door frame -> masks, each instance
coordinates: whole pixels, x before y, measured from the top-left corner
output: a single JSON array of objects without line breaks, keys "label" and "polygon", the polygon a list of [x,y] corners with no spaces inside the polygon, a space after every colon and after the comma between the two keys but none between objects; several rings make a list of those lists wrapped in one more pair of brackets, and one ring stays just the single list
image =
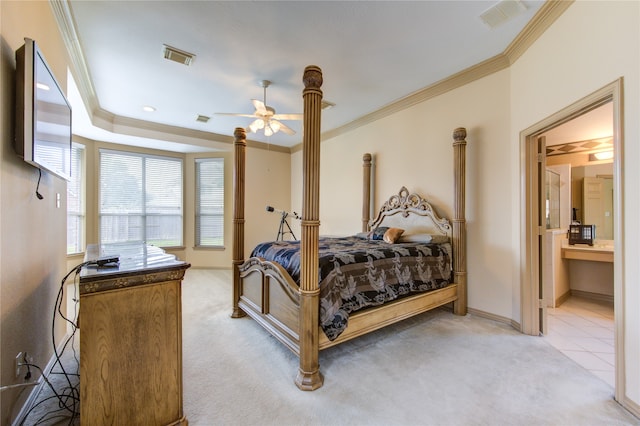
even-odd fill
[{"label": "door frame", "polygon": [[520,220],[521,286],[520,290],[521,332],[530,335],[539,335],[541,322],[540,313],[540,292],[538,286],[542,261],[539,257],[538,236],[540,232],[536,215],[539,210],[538,191],[538,158],[536,150],[536,140],[540,135],[585,113],[611,101],[613,106],[614,184],[614,320],[615,360],[615,397],[619,402],[623,396],[625,363],[624,350],[625,345],[623,332],[624,328],[624,237],[623,182],[622,165],[624,140],[623,133],[623,79],[622,77],[593,93],[520,132],[521,208]]}]

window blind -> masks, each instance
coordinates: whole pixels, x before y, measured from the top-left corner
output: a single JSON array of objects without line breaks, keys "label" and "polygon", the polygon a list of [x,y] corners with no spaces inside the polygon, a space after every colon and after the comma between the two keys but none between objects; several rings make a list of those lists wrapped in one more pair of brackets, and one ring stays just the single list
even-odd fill
[{"label": "window blind", "polygon": [[99,206],[100,228],[100,243],[112,243],[138,241],[162,247],[181,246],[183,242],[183,166],[182,159],[108,150],[100,150],[100,199]]},{"label": "window blind", "polygon": [[196,181],[196,192],[195,243],[196,247],[222,247],[224,243],[224,158],[195,159]]},{"label": "window blind", "polygon": [[71,153],[71,179],[67,184],[67,254],[72,254],[81,253],[84,249],[85,217],[85,199],[83,179],[85,165],[85,147],[80,144],[73,143]]}]

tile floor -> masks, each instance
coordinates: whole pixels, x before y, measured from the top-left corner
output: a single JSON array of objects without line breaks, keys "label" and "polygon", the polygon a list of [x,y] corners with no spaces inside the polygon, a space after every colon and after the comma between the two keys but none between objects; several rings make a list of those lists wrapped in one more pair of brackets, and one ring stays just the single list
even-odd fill
[{"label": "tile floor", "polygon": [[560,306],[555,308],[548,308],[548,333],[544,338],[553,346],[613,387],[615,387],[614,317],[613,303],[572,296]]}]

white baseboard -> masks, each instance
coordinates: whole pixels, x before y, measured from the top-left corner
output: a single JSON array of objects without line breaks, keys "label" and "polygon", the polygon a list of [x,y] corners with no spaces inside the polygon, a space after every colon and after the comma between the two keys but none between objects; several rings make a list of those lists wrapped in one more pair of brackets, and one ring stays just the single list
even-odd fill
[{"label": "white baseboard", "polygon": [[621,405],[632,414],[637,417],[640,418],[640,405],[626,397],[625,398]]},{"label": "white baseboard", "polygon": [[467,310],[470,314],[489,319],[502,323],[509,325],[515,329],[519,331],[521,330],[519,323],[512,319],[480,310],[473,308],[467,308]]}]

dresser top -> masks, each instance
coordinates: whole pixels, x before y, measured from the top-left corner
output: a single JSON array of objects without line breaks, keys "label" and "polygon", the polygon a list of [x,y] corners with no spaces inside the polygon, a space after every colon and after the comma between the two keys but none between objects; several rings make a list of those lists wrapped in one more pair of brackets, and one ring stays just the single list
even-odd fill
[{"label": "dresser top", "polygon": [[[122,243],[118,244],[93,244],[88,246],[85,257],[85,262],[90,262],[102,258],[117,257],[119,261],[101,266],[91,263],[83,267],[80,273],[80,294],[87,292],[88,288],[95,288],[95,286],[87,286],[87,284],[102,281],[125,282],[130,277],[143,275],[156,276],[160,279],[164,279],[163,273],[177,272],[183,274],[186,269],[190,267],[189,263],[177,259],[174,255],[166,253],[163,249],[142,243]],[[103,289],[112,288],[109,284]],[[150,278],[144,281],[150,283]]]}]

